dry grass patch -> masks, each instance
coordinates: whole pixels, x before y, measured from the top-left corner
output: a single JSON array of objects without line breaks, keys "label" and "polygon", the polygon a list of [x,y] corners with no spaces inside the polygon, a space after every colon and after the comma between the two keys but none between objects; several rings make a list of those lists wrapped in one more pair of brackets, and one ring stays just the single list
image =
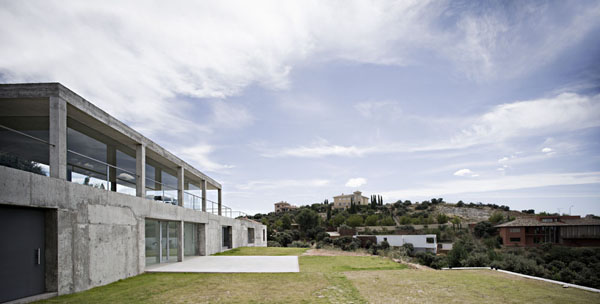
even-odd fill
[{"label": "dry grass patch", "polygon": [[371,303],[600,303],[600,294],[571,288],[565,289],[558,285],[513,276],[493,271],[436,271],[404,270],[402,271],[371,271],[349,272],[344,273],[359,291],[361,296]]}]

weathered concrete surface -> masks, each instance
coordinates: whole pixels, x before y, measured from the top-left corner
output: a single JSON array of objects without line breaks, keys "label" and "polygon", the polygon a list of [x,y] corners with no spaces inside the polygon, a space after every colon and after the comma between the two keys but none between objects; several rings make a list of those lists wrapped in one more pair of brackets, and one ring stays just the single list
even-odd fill
[{"label": "weathered concrete surface", "polygon": [[[253,221],[232,219],[142,198],[95,188],[58,179],[0,166],[0,204],[45,208],[56,211],[56,218],[57,290],[60,295],[81,291],[145,272],[145,218],[162,220],[191,222],[201,224],[204,235],[199,235],[200,246],[207,255],[223,251],[221,244],[221,226],[231,226],[233,230],[232,246],[266,246],[267,240],[261,237],[266,226]],[[248,244],[247,235],[248,227],[255,229],[254,244]]]},{"label": "weathered concrete surface", "polygon": [[298,256],[204,256],[189,258],[181,263],[158,264],[147,268],[146,272],[180,272],[203,273],[274,273],[299,272]]}]

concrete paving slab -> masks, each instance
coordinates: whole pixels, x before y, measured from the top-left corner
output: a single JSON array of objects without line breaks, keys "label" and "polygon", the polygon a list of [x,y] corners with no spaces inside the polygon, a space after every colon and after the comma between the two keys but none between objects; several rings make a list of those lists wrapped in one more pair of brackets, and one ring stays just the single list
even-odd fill
[{"label": "concrete paving slab", "polygon": [[186,257],[183,262],[161,264],[153,265],[146,267],[146,272],[177,272],[200,273],[276,273],[299,272],[298,256],[202,256],[200,257]]}]

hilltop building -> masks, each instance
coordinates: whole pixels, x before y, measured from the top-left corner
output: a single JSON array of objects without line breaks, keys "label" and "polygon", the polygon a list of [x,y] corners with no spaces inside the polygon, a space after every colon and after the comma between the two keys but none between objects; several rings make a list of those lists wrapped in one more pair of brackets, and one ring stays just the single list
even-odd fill
[{"label": "hilltop building", "polygon": [[292,205],[284,201],[279,202],[274,204],[276,213],[282,212],[286,212],[295,209],[297,209],[297,206]]},{"label": "hilltop building", "polygon": [[362,192],[356,191],[352,194],[343,194],[333,197],[334,201],[333,204],[333,208],[338,209],[346,209],[350,208],[352,202],[358,205],[369,205],[369,198],[362,195]]},{"label": "hilltop building", "polygon": [[495,226],[499,231],[504,246],[517,246],[526,247],[537,246],[544,243],[550,243],[559,244],[567,246],[600,246],[600,220],[594,218],[590,216],[583,218],[579,216],[538,216],[534,217],[521,218]]},{"label": "hilltop building", "polygon": [[[0,236],[4,242],[0,254],[0,303],[42,294],[51,296],[78,292],[143,273],[147,266],[160,263],[182,262],[186,257],[209,255],[239,246],[267,246],[266,226],[242,217],[222,203],[221,184],[57,82],[38,84],[0,84]],[[208,199],[207,191],[216,195],[216,202]]]}]

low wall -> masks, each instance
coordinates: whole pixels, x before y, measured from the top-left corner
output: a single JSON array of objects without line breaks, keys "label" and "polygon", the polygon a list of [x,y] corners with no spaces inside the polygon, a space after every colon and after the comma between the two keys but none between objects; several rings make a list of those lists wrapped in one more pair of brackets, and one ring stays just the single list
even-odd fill
[{"label": "low wall", "polygon": [[248,246],[248,228],[254,228],[254,243],[250,246],[266,246],[266,226],[256,222],[242,219],[238,220],[150,200],[73,183],[67,181],[0,166],[0,204],[42,208],[48,210],[50,219],[55,221],[52,233],[56,236],[46,254],[49,267],[46,280],[48,291],[56,291],[60,294],[77,292],[143,273],[145,268],[145,219],[149,218],[170,221],[183,221],[204,224],[206,234],[199,239],[204,242],[205,253],[209,255],[221,251],[222,229],[224,225],[232,227],[232,247]]}]

